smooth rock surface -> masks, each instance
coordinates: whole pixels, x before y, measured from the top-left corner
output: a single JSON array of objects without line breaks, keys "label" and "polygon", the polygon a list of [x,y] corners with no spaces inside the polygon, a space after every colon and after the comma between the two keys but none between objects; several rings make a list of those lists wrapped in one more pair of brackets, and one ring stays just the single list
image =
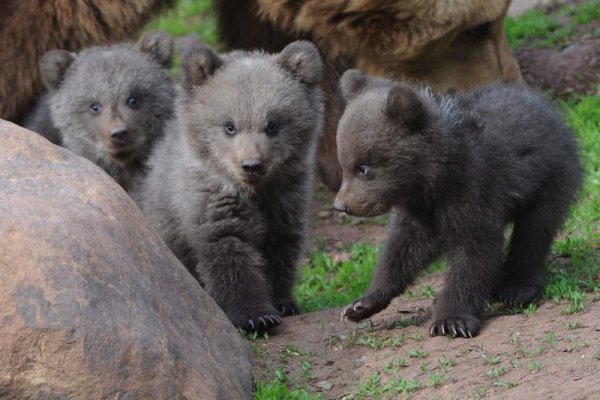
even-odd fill
[{"label": "smooth rock surface", "polygon": [[0,119],[0,399],[249,399],[252,390],[250,357],[246,344],[222,312],[146,223],[141,213],[123,190],[99,168],[86,160],[51,144],[39,136]]}]

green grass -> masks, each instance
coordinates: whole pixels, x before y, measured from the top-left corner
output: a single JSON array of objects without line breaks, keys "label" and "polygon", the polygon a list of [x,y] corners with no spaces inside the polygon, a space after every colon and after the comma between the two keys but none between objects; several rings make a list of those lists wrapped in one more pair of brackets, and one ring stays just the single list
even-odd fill
[{"label": "green grass", "polygon": [[175,7],[164,12],[155,20],[145,27],[146,30],[158,29],[166,32],[175,37],[179,37],[191,34],[198,35],[202,41],[212,46],[217,46],[219,43],[216,27],[216,18],[212,9],[211,0],[177,0]]},{"label": "green grass", "polygon": [[396,357],[385,365],[383,369],[384,372],[391,375],[395,374],[399,372],[401,368],[406,368],[408,365],[405,359],[401,357]]},{"label": "green grass", "polygon": [[[507,17],[504,23],[504,27],[509,45],[512,49],[521,45],[526,41],[538,38],[543,38],[544,44],[548,44],[556,39],[558,24],[557,25],[558,15],[547,16],[542,10],[529,10],[517,18]],[[561,36],[564,33],[560,32]]]},{"label": "green grass", "polygon": [[280,382],[274,381],[270,382],[259,382],[253,394],[253,399],[256,400],[318,400],[322,399],[322,396],[318,394],[313,394],[301,389],[288,389],[286,385]]},{"label": "green grass", "polygon": [[424,387],[416,378],[393,377],[389,379],[385,385],[381,383],[381,378],[379,373],[373,373],[366,381],[360,382],[356,393],[352,398],[357,400],[362,399],[397,398],[401,395],[405,396],[412,392],[416,391]]},{"label": "green grass", "polygon": [[571,36],[574,32],[576,27],[600,19],[600,0],[593,0],[576,6],[570,5],[565,6],[552,13],[547,13],[541,10],[530,10],[517,17],[507,17],[504,23],[504,27],[509,45],[512,49],[526,45],[529,47],[560,47],[567,45]]},{"label": "green grass", "polygon": [[376,334],[368,334],[359,337],[357,341],[358,344],[369,347],[375,350],[380,350],[384,348],[390,348],[400,346],[404,343],[405,339],[404,334],[398,334],[392,337],[387,338],[383,338]]},{"label": "green grass", "polygon": [[600,19],[600,0],[594,0],[589,2],[581,4],[576,7],[570,6],[574,11],[574,22],[578,25],[584,24]]},{"label": "green grass", "polygon": [[312,394],[305,390],[300,388],[289,388],[289,380],[286,374],[281,368],[277,368],[272,372],[273,378],[268,382],[257,382],[253,395],[253,400],[321,400],[322,396],[319,394]]},{"label": "green grass", "polygon": [[527,364],[527,368],[530,372],[531,373],[537,373],[539,370],[542,364],[540,360],[534,360],[528,363]]},{"label": "green grass", "polygon": [[572,208],[563,230],[565,236],[554,242],[553,253],[567,259],[567,263],[557,260],[549,266],[549,280],[544,293],[545,297],[556,302],[566,300],[570,305],[563,311],[571,313],[583,310],[585,293],[597,291],[599,286],[599,265],[598,254],[600,243],[600,96],[578,96],[570,101],[560,103],[567,122],[575,131],[579,140],[580,156],[584,171],[584,183],[577,202]]},{"label": "green grass", "polygon": [[302,268],[300,280],[294,291],[301,309],[305,312],[309,312],[327,308],[333,308],[346,305],[362,295],[368,285],[377,256],[380,248],[362,243],[356,243],[351,246],[350,251],[352,255],[351,260],[334,263],[329,255],[322,251],[318,251],[312,254],[309,263]]}]

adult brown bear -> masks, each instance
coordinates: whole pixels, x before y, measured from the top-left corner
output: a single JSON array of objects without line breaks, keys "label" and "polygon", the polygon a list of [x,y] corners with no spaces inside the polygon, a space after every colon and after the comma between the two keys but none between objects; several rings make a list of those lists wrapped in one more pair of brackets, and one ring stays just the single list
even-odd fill
[{"label": "adult brown bear", "polygon": [[338,188],[341,178],[336,152],[335,132],[343,104],[340,100],[335,82],[339,72],[352,67],[358,68],[368,74],[400,80],[419,81],[443,90],[464,91],[489,82],[522,80],[519,69],[509,50],[501,25],[511,0],[459,0],[451,2],[442,2],[434,0],[364,0],[358,1],[338,0],[215,0],[219,21],[219,32],[221,38],[229,48],[262,48],[270,52],[279,51],[287,43],[298,38],[309,39],[318,44],[325,58],[326,112],[325,131],[320,144],[318,165],[322,176],[330,187]]}]

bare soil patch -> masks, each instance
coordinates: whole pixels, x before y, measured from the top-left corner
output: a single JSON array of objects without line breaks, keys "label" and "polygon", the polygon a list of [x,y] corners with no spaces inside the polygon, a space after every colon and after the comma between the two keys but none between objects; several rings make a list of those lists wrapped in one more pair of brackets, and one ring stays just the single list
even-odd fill
[{"label": "bare soil patch", "polygon": [[[340,309],[328,310],[287,318],[278,334],[266,340],[254,341],[256,360],[255,372],[260,379],[269,380],[267,371],[281,366],[292,381],[312,392],[321,392],[323,399],[340,399],[358,393],[373,376],[379,377],[379,386],[392,385],[400,380],[417,382],[420,387],[405,392],[392,390],[381,398],[401,398],[407,396],[419,399],[442,398],[475,398],[492,397],[544,399],[600,399],[600,303],[588,301],[584,312],[574,315],[561,314],[562,305],[543,303],[532,318],[525,315],[497,315],[491,317],[481,334],[473,339],[430,338],[427,334],[431,303],[430,299],[402,300],[398,298],[387,309],[364,324],[342,323],[339,317]],[[437,284],[440,280],[438,273],[424,280],[420,284]],[[304,372],[307,364],[311,366],[308,373]]]},{"label": "bare soil patch", "polygon": [[598,85],[600,81],[600,40],[587,34],[578,41],[562,49],[549,48],[529,49],[516,52],[515,56],[521,68],[524,80],[529,85],[538,89],[551,92],[555,97],[566,98],[576,93],[596,93],[600,94]]},{"label": "bare soil patch", "polygon": [[[340,321],[340,309],[332,309],[285,318],[283,324],[266,340],[260,338],[250,342],[255,358],[254,376],[257,381],[271,381],[275,368],[281,368],[289,378],[288,385],[321,394],[324,399],[358,398],[370,398],[367,389],[369,380],[381,389],[387,386],[390,390],[380,398],[497,398],[600,399],[600,302],[590,293],[582,313],[564,314],[565,304],[543,303],[531,317],[523,314],[512,315],[506,310],[489,310],[486,324],[480,335],[473,339],[429,337],[428,333],[433,299],[421,296],[396,298],[387,309],[361,324]],[[330,210],[335,195],[324,188],[315,193],[311,238],[319,236],[325,244],[325,250],[334,255],[341,253],[346,244],[362,241],[378,245],[385,239],[386,229],[384,224],[356,218],[349,220]],[[421,278],[409,290],[421,294],[428,285],[439,291],[443,283],[443,272]],[[400,388],[403,384],[408,388],[404,393]]]}]

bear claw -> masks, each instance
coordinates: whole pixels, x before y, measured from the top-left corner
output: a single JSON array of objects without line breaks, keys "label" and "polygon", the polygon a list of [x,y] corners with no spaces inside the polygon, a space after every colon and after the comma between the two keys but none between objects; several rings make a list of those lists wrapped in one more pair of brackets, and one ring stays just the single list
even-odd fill
[{"label": "bear claw", "polygon": [[441,335],[446,336],[457,337],[472,338],[477,335],[481,327],[481,323],[479,320],[472,318],[449,318],[445,319],[440,319],[431,324],[429,331],[431,337]]},{"label": "bear claw", "polygon": [[280,313],[282,317],[289,316],[294,316],[300,314],[301,312],[297,304],[292,300],[283,300],[279,302],[275,302],[275,306]]},{"label": "bear claw", "polygon": [[255,318],[248,319],[246,325],[243,329],[253,331],[265,331],[275,327],[281,324],[282,320],[278,315],[272,314],[267,315],[263,315]]}]

